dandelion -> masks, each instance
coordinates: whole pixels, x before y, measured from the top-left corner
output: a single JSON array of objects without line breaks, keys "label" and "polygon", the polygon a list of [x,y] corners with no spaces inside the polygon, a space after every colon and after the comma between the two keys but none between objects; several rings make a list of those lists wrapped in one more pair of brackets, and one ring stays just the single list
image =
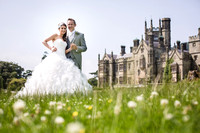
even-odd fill
[{"label": "dandelion", "polygon": [[93,106],[92,105],[87,108],[88,110],[92,110]]},{"label": "dandelion", "polygon": [[110,99],[109,98],[108,103],[111,103],[112,101],[112,99]]},{"label": "dandelion", "polygon": [[139,102],[144,100],[143,94],[141,95],[136,97],[136,100],[139,101]]},{"label": "dandelion", "polygon": [[73,112],[72,116],[75,117],[79,116],[78,115],[78,112],[76,111],[74,112]]},{"label": "dandelion", "polygon": [[70,111],[71,109],[70,105],[68,108],[67,106],[67,110]]},{"label": "dandelion", "polygon": [[42,122],[45,122],[47,120],[45,116],[41,116],[41,118],[40,118]]},{"label": "dandelion", "polygon": [[175,108],[176,107],[180,107],[181,105],[180,101],[176,100],[174,103]]},{"label": "dandelion", "polygon": [[54,122],[57,124],[61,124],[64,123],[64,120],[61,116],[57,116],[59,117],[56,117]]},{"label": "dandelion", "polygon": [[0,108],[0,115],[3,115],[4,113],[3,109]]},{"label": "dandelion", "polygon": [[45,110],[44,114],[49,115],[51,114],[51,111],[47,110]]},{"label": "dandelion", "polygon": [[85,129],[83,125],[81,123],[77,122],[71,122],[73,123],[69,123],[66,128],[66,132],[69,133],[85,133]]},{"label": "dandelion", "polygon": [[133,108],[137,107],[137,103],[133,101],[129,101],[127,105],[128,105],[128,107],[133,109]]},{"label": "dandelion", "polygon": [[169,113],[165,115],[165,119],[168,120],[172,119],[173,117],[174,116],[170,113]]},{"label": "dandelion", "polygon": [[167,99],[161,99],[160,104],[162,105],[160,106],[165,106],[169,103]]},{"label": "dandelion", "polygon": [[18,115],[22,113],[25,108],[26,104],[24,101],[19,99],[19,100],[14,103],[13,106],[14,112]]},{"label": "dandelion", "polygon": [[183,121],[186,122],[190,119],[190,116],[188,115],[184,115],[182,118]]}]

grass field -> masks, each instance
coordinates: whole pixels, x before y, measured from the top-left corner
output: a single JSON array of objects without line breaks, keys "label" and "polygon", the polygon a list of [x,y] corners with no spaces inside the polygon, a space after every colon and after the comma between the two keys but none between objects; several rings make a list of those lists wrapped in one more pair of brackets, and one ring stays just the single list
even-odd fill
[{"label": "grass field", "polygon": [[185,81],[174,84],[169,84],[157,86],[148,86],[141,88],[115,88],[114,90],[104,89],[99,89],[97,88],[87,95],[83,95],[79,93],[73,95],[51,96],[53,95],[44,96],[24,97],[16,99],[12,99],[14,93],[2,91],[0,93],[0,133],[5,133],[9,132],[14,133],[24,133],[31,132],[38,133],[42,132],[49,133],[74,132],[84,133],[122,133],[126,132],[135,133],[186,133],[194,132],[195,133],[200,132],[200,80],[194,81]]}]

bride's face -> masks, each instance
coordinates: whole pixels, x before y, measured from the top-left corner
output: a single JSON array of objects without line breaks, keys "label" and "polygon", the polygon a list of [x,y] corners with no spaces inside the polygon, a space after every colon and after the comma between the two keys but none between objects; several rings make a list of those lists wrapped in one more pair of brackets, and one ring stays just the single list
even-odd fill
[{"label": "bride's face", "polygon": [[65,31],[67,31],[65,26],[61,26],[59,29],[60,34],[63,35],[67,32]]}]

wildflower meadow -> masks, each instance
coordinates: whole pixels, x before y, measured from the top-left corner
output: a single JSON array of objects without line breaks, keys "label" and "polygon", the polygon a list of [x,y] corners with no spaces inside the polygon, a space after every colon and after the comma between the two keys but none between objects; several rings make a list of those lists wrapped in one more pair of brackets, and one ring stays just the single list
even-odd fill
[{"label": "wildflower meadow", "polygon": [[120,88],[115,88],[112,90],[108,88],[101,89],[97,88],[85,95],[78,93],[71,95],[57,95],[35,96],[13,98],[15,92],[1,90],[0,95],[0,133],[43,133],[112,133],[169,133],[188,133],[192,132],[196,133],[200,131],[200,80],[192,81],[185,81],[187,80],[181,82],[158,85],[148,85],[144,87]]}]

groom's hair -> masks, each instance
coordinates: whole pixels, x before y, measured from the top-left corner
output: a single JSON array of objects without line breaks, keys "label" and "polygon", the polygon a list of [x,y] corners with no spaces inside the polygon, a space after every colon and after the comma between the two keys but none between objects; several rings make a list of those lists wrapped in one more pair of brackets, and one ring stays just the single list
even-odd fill
[{"label": "groom's hair", "polygon": [[68,18],[68,21],[73,21],[76,26],[76,21],[73,19],[72,18]]}]

